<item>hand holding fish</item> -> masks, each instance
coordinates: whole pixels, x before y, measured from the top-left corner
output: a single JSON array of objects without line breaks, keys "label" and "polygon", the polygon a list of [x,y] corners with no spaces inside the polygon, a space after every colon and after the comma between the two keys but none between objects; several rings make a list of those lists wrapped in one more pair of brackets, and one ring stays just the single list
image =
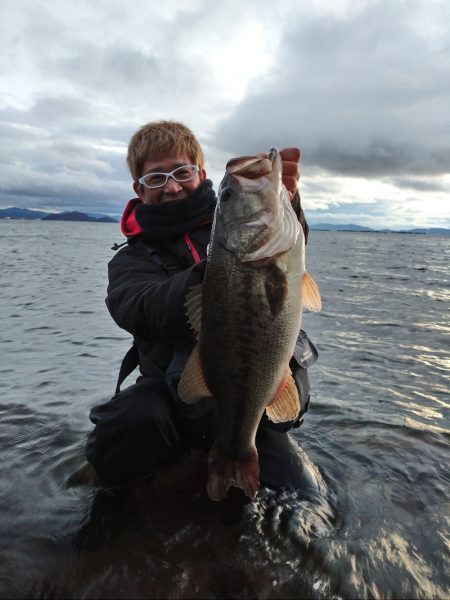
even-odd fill
[{"label": "hand holding fish", "polygon": [[299,164],[301,156],[301,152],[298,148],[290,147],[291,148],[286,148],[280,151],[280,155],[282,160],[282,181],[289,193],[291,199],[297,190],[297,186],[300,176],[300,171]]},{"label": "hand holding fish", "polygon": [[[282,181],[288,192],[291,201],[297,190],[297,186],[300,176],[300,171],[299,164],[301,156],[301,151],[295,147],[290,147],[280,150],[280,155],[282,163]],[[268,153],[258,153],[257,156],[268,158]]]}]

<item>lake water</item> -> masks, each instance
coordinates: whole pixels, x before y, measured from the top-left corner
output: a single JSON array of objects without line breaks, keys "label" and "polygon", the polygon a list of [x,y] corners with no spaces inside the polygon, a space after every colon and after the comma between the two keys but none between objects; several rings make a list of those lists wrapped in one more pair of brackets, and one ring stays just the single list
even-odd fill
[{"label": "lake water", "polygon": [[[450,594],[449,567],[449,497],[450,239],[424,235],[312,232],[308,246],[307,266],[321,288],[324,308],[320,314],[307,313],[302,324],[319,350],[320,360],[310,370],[312,403],[304,424],[293,433],[321,482],[319,496],[309,501],[299,493],[262,489],[256,500],[245,505],[209,502],[205,496],[203,474],[195,472],[195,458],[112,506],[103,514],[92,485],[67,486],[68,475],[83,464],[85,437],[90,430],[89,407],[112,396],[121,359],[130,345],[130,336],[115,325],[105,307],[106,263],[113,255],[111,244],[122,241],[117,224],[0,221],[0,574],[0,598],[448,598]],[[94,504],[98,513],[96,534],[89,543],[79,543]]]}]

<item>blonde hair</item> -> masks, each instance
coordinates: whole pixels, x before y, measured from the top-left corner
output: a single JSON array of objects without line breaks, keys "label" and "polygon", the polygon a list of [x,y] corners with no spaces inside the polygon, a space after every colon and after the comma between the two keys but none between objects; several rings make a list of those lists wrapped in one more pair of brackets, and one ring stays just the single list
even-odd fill
[{"label": "blonde hair", "polygon": [[142,174],[144,163],[148,160],[158,160],[169,154],[185,154],[193,164],[198,165],[203,169],[204,159],[203,152],[199,143],[190,129],[181,123],[173,121],[164,121],[150,122],[140,128],[132,137],[129,143],[128,148],[127,163],[133,179],[137,181]]}]

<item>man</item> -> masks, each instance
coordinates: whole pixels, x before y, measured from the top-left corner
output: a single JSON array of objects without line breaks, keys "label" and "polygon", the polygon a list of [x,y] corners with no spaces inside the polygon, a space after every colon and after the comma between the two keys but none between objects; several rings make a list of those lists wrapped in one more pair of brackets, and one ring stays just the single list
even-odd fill
[{"label": "man", "polygon": [[[128,242],[109,263],[109,282],[106,304],[115,322],[134,336],[134,346],[124,359],[115,396],[108,402],[93,408],[89,416],[96,427],[87,439],[87,459],[95,468],[99,484],[105,488],[118,488],[137,483],[151,476],[158,468],[176,463],[187,449],[210,449],[217,431],[217,408],[213,399],[205,399],[194,405],[185,405],[177,395],[177,382],[195,341],[186,319],[185,302],[188,289],[202,281],[206,264],[206,253],[216,201],[211,181],[207,179],[201,147],[191,131],[180,123],[164,121],[146,124],[133,135],[128,148],[128,164],[134,181],[133,187],[137,197],[129,201],[120,224]],[[285,431],[299,424],[306,405],[296,421],[288,424],[274,425],[264,416],[259,427],[256,442],[260,458],[262,482],[268,485],[298,485],[299,480],[292,467],[298,458]],[[294,207],[307,235],[307,229],[297,192],[299,149],[291,148],[281,152],[283,163],[283,181],[291,195]],[[303,399],[310,397],[305,366],[293,359],[291,366]],[[141,374],[136,383],[120,392],[120,384],[138,363]],[[315,350],[303,334],[304,355],[313,356]]]}]

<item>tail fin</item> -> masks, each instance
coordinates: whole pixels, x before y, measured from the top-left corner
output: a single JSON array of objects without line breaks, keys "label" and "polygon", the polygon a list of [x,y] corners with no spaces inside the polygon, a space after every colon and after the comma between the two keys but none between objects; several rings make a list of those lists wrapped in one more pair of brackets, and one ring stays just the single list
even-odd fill
[{"label": "tail fin", "polygon": [[212,501],[219,501],[225,498],[229,487],[233,486],[241,488],[248,497],[254,499],[259,489],[259,461],[256,447],[253,447],[247,455],[243,458],[236,459],[227,457],[220,453],[216,443],[211,450],[209,460],[209,473],[207,487],[207,492]]}]

